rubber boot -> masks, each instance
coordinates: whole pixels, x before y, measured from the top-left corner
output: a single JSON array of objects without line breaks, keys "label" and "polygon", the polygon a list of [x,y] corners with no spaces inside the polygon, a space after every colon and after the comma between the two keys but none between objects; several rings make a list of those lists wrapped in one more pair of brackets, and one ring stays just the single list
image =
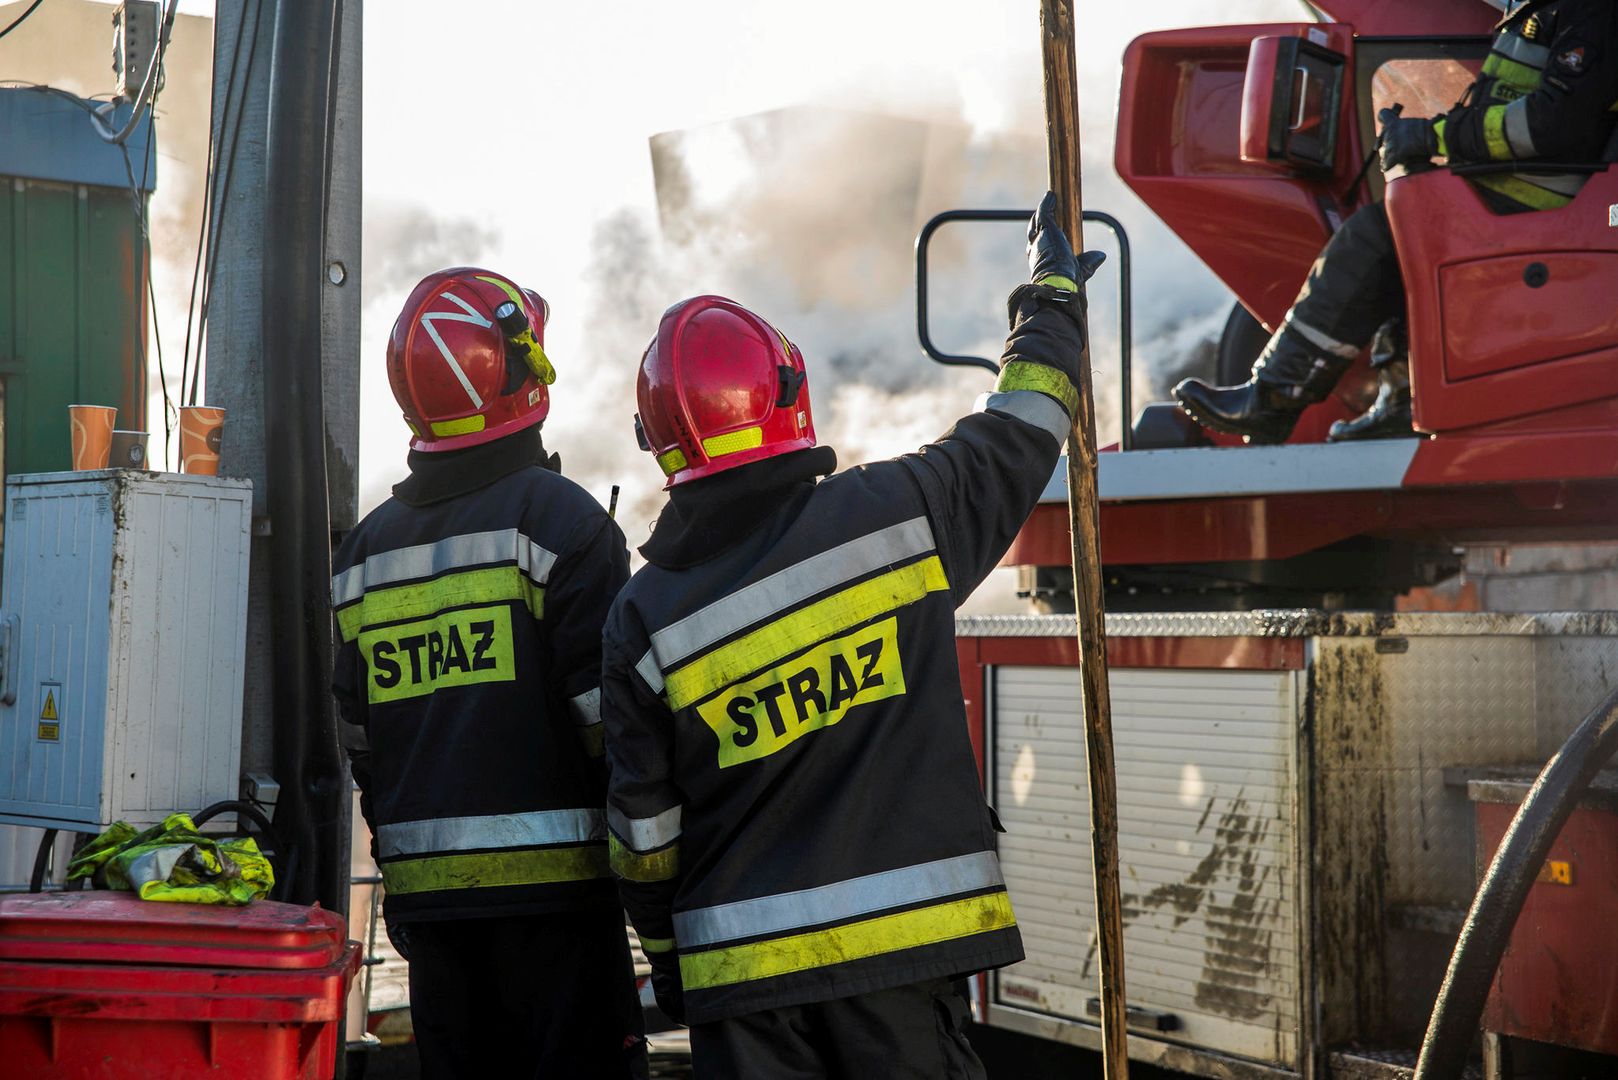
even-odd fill
[{"label": "rubber boot", "polygon": [[1412,413],[1412,399],[1406,359],[1400,358],[1378,369],[1379,387],[1376,399],[1367,411],[1356,419],[1335,421],[1328,432],[1328,441],[1333,442],[1408,437],[1414,436]]},{"label": "rubber boot", "polygon": [[1286,442],[1304,408],[1323,400],[1353,361],[1319,349],[1286,324],[1254,364],[1249,382],[1232,387],[1214,387],[1194,378],[1182,381],[1172,391],[1181,408],[1205,428],[1241,436],[1252,444],[1278,444]]}]

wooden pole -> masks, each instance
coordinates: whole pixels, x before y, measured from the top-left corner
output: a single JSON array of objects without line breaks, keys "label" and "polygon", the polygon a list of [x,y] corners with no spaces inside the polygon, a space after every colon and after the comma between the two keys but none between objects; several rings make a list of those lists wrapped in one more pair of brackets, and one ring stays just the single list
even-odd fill
[{"label": "wooden pole", "polygon": [[[1074,587],[1090,802],[1104,1078],[1126,1080],[1128,1073],[1124,963],[1117,840],[1116,788],[1103,613],[1094,401],[1087,339],[1080,363],[1079,405],[1069,434],[1067,464]],[[1082,200],[1073,0],[1041,0],[1041,27],[1050,186],[1057,196],[1063,225],[1076,251],[1082,251]]]}]

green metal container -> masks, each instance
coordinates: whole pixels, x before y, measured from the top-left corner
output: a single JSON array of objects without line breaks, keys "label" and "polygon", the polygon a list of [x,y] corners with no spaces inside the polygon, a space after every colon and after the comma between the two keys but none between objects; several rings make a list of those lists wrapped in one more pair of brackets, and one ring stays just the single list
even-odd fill
[{"label": "green metal container", "polygon": [[[116,405],[118,428],[146,430],[146,261],[135,199],[146,200],[157,173],[145,122],[128,141],[129,169],[119,148],[103,141],[93,129],[85,108],[97,104],[37,90],[0,88],[0,426],[3,430],[3,474],[64,471],[70,467],[69,404]],[[120,127],[130,110],[122,105],[106,122]],[[128,184],[129,171],[147,182],[137,195]]]}]

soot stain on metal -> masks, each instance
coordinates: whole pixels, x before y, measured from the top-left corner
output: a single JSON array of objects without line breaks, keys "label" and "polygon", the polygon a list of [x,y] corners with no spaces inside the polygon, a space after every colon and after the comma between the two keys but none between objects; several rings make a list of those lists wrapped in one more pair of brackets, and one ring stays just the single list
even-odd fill
[{"label": "soot stain on metal", "polygon": [[[1261,1016],[1273,1006],[1273,997],[1262,985],[1271,972],[1274,923],[1281,904],[1279,896],[1265,894],[1273,869],[1262,864],[1261,853],[1273,821],[1268,817],[1255,817],[1242,788],[1217,816],[1211,848],[1184,879],[1158,886],[1143,894],[1125,894],[1122,898],[1122,918],[1126,926],[1150,912],[1170,912],[1171,928],[1178,929],[1199,913],[1206,927],[1202,970],[1194,989],[1194,999],[1199,1008],[1234,1019],[1249,1020]],[[1210,796],[1197,827],[1199,834],[1215,811],[1217,796]],[[1218,887],[1231,878],[1234,890],[1227,904],[1219,904]],[[1088,977],[1096,948],[1092,939],[1080,977]]]},{"label": "soot stain on metal", "polygon": [[1328,1042],[1379,1031],[1385,1019],[1384,913],[1387,835],[1385,794],[1390,752],[1381,661],[1372,643],[1362,639],[1322,647],[1315,663],[1311,691],[1314,736],[1315,818],[1310,856],[1315,875],[1315,945],[1323,1039]]}]

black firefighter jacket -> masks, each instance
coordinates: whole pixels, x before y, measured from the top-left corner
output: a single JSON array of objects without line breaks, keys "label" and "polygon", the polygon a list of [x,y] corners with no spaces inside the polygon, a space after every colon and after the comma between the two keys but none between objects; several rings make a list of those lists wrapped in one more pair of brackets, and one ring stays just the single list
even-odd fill
[{"label": "black firefighter jacket", "polygon": [[1517,208],[1552,209],[1568,204],[1588,176],[1532,167],[1532,162],[1590,164],[1602,161],[1618,119],[1618,3],[1608,0],[1519,0],[1498,26],[1479,77],[1463,102],[1436,123],[1440,153],[1448,155],[1452,164],[1524,161],[1523,170],[1472,176],[1473,182]]},{"label": "black firefighter jacket", "polygon": [[333,684],[342,716],[341,729],[376,842],[390,922],[575,910],[616,904],[607,858],[599,694],[599,644],[607,608],[628,575],[626,544],[618,527],[586,491],[551,470],[529,463],[478,489],[416,506],[396,496],[369,515],[344,541],[334,561],[333,600],[340,636]]},{"label": "black firefighter jacket", "polygon": [[610,772],[609,841],[622,896],[662,986],[681,985],[687,1021],[697,1024],[776,1007],[827,1000],[1014,963],[1024,952],[995,852],[995,822],[982,794],[962,703],[954,637],[954,610],[997,564],[1050,478],[1076,402],[1082,339],[1082,299],[1026,285],[1011,297],[1012,326],[996,391],[941,439],[911,455],[850,470],[803,489],[713,557],[681,568],[650,565],[638,572],[615,603],[605,634],[602,688]]}]

